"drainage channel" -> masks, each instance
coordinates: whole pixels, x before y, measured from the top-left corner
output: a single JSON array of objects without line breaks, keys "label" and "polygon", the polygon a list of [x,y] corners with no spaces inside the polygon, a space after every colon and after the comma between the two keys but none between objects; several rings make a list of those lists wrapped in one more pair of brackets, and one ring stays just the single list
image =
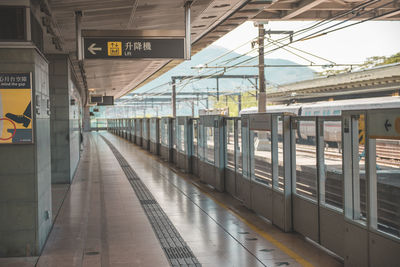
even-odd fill
[{"label": "drainage channel", "polygon": [[119,163],[127,178],[131,184],[143,208],[162,247],[171,266],[202,266],[194,255],[190,248],[183,239],[177,230],[148,189],[118,150],[115,147],[112,143],[103,136],[101,136],[110,148]]}]

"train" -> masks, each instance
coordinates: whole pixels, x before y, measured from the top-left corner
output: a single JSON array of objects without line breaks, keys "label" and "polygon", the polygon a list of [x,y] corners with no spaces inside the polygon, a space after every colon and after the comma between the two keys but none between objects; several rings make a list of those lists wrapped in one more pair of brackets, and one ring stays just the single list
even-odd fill
[{"label": "train", "polygon": [[[298,116],[304,117],[311,116],[340,116],[344,110],[362,110],[390,108],[400,108],[400,96],[390,96],[386,97],[379,97],[343,100],[314,102],[310,103],[298,103],[286,105],[280,105],[266,106],[267,113],[292,113]],[[329,145],[339,147],[341,142],[341,121],[329,121],[329,119],[324,122],[325,129],[324,134],[324,139]],[[315,142],[315,123],[312,121],[301,121],[298,123],[297,138],[304,142]],[[251,107],[240,111],[239,115],[253,113],[257,113],[257,107]],[[363,126],[360,126],[360,131],[362,131]]]}]

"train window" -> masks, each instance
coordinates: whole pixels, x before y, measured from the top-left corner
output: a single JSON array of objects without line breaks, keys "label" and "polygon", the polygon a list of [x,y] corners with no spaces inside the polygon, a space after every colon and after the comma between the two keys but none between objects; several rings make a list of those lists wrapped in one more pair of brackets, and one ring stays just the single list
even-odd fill
[{"label": "train window", "polygon": [[316,116],[320,115],[320,111],[314,111],[314,115]]},{"label": "train window", "polygon": [[227,119],[226,124],[226,164],[227,168],[234,170],[235,168],[235,156],[234,158],[235,152],[234,154],[235,146],[234,140],[235,142],[234,133],[234,120],[232,119]]},{"label": "train window", "polygon": [[211,163],[214,163],[214,127],[205,127],[205,149],[205,156],[207,161]]},{"label": "train window", "polygon": [[321,195],[321,202],[328,206],[334,207],[339,209],[343,209],[343,176],[342,167],[341,132],[341,121],[324,121],[324,139],[325,143],[324,156],[324,171],[325,179],[323,179],[324,183],[321,182],[324,188],[321,189],[325,191],[325,193]]},{"label": "train window", "polygon": [[252,174],[253,178],[270,186],[272,185],[272,164],[271,143],[272,137],[270,131],[251,131],[252,135],[251,136],[253,143],[253,154],[251,158],[251,165],[254,171]]},{"label": "train window", "polygon": [[333,113],[333,115],[340,115],[341,113],[341,111],[339,110],[334,110]]},{"label": "train window", "polygon": [[375,145],[376,147],[376,189],[377,202],[371,206],[375,209],[372,213],[377,215],[377,229],[400,238],[400,160],[399,156],[400,146],[400,141],[396,140],[382,139],[376,139]]},{"label": "train window", "polygon": [[315,137],[316,131],[316,125],[315,120],[298,120],[298,130],[296,138],[296,171],[295,180],[295,194],[300,195],[304,197],[316,200],[317,184],[317,164],[316,141]]}]

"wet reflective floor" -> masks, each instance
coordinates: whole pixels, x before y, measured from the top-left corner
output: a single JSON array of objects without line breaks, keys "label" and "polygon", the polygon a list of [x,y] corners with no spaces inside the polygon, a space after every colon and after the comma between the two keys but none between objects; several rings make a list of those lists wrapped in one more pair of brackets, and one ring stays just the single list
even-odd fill
[{"label": "wet reflective floor", "polygon": [[168,261],[135,193],[115,157],[100,135],[108,139],[124,157],[150,191],[199,261],[204,266],[343,266],[336,259],[304,240],[299,235],[292,233],[284,233],[245,208],[236,200],[226,194],[220,193],[197,181],[194,177],[176,172],[156,157],[127,141],[106,132],[91,133],[87,139],[86,150],[80,164],[75,178],[61,208],[37,266],[169,266]]}]

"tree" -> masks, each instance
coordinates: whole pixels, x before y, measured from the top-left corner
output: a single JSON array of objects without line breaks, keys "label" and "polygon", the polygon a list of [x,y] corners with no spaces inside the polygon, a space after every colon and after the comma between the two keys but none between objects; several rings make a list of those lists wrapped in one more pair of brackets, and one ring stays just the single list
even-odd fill
[{"label": "tree", "polygon": [[[362,70],[374,67],[391,64],[400,62],[400,52],[397,53],[388,57],[384,56],[374,56],[366,58],[366,59],[363,64],[354,68],[356,70]],[[343,69],[339,69],[331,70],[333,69],[323,71],[318,73],[319,76],[327,76],[350,72],[353,70],[351,67],[347,67]]]}]

